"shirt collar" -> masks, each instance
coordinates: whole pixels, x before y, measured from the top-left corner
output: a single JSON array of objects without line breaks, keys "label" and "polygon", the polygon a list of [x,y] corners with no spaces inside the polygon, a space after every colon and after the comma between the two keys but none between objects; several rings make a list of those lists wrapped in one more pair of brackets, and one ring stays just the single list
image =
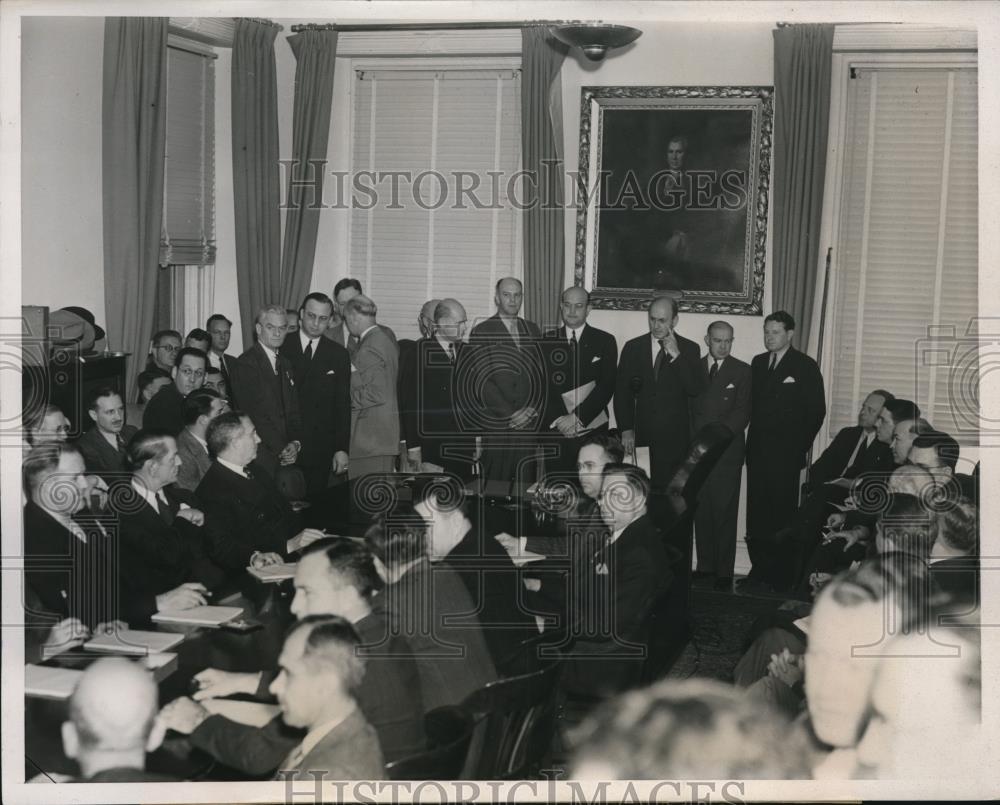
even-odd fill
[{"label": "shirt collar", "polygon": [[102,437],[116,450],[118,449],[118,443],[117,441],[119,434],[110,434],[95,426]]},{"label": "shirt collar", "polygon": [[310,729],[302,741],[300,748],[303,757],[309,754],[322,739],[354,714],[357,706],[352,706],[351,709],[337,718],[326,721]]},{"label": "shirt collar", "polygon": [[217,458],[216,460],[225,467],[245,478],[247,477],[244,467],[232,463],[221,458]]},{"label": "shirt collar", "polygon": [[364,339],[365,336],[374,329],[379,326],[377,323],[372,325],[368,328],[363,331],[358,338],[359,342]]},{"label": "shirt collar", "polygon": [[[777,366],[789,350],[791,345],[789,344],[781,350],[771,354],[777,355],[775,366]],[[768,363],[770,363],[770,358],[768,358]]]},{"label": "shirt collar", "polygon": [[574,334],[575,332],[577,341],[581,339],[583,331],[587,327],[586,322],[577,328],[571,328],[567,326],[565,329],[566,331],[566,339],[571,340],[573,332]]},{"label": "shirt collar", "polygon": [[310,342],[316,342],[313,347],[314,353],[318,349],[318,338],[311,338],[300,328],[298,332],[303,353]]},{"label": "shirt collar", "polygon": [[441,339],[439,335],[435,335],[434,338],[445,353],[449,353],[449,345],[455,343]]},{"label": "shirt collar", "polygon": [[162,491],[154,492],[141,483],[133,477],[132,482],[132,486],[145,501],[155,510],[159,510],[157,499],[165,502],[165,496]]},{"label": "shirt collar", "polygon": [[258,341],[261,347],[264,351],[272,365],[272,366],[276,365],[277,357],[278,354],[276,350],[270,348],[264,345],[262,342]]},{"label": "shirt collar", "polygon": [[185,428],[190,436],[192,436],[208,453],[207,442],[201,437],[200,437],[189,428]]}]

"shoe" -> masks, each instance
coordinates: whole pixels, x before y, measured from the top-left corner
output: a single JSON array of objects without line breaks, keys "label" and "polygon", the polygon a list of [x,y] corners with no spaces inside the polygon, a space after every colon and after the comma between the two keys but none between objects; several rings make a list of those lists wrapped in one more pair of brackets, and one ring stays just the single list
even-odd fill
[{"label": "shoe", "polygon": [[714,591],[727,592],[732,592],[732,585],[733,581],[731,577],[720,577],[715,579],[713,586]]}]

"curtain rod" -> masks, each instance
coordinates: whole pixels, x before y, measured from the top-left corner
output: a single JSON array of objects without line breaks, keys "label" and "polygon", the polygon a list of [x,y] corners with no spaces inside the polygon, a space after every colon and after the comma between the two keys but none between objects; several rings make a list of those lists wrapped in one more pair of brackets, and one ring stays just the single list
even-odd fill
[{"label": "curtain rod", "polygon": [[407,30],[411,31],[430,30],[475,30],[498,29],[513,29],[532,26],[549,26],[563,23],[565,21],[554,21],[535,20],[531,21],[489,22],[451,22],[429,23],[387,23],[353,24],[342,25],[334,23],[324,24],[298,24],[291,27],[293,33],[308,30],[336,30],[342,32],[370,32],[390,30]]},{"label": "curtain rod", "polygon": [[283,26],[270,20],[263,18],[242,17],[238,17],[234,20],[242,20],[276,28],[280,31],[284,30]]}]

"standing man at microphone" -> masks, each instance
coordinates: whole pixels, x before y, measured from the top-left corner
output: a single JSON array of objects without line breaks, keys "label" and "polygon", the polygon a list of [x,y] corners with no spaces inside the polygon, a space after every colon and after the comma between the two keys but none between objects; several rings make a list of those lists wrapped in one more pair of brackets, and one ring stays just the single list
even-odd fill
[{"label": "standing man at microphone", "polygon": [[691,400],[702,391],[704,383],[699,366],[699,348],[695,343],[677,333],[678,309],[676,299],[666,296],[654,298],[648,310],[649,333],[630,340],[624,345],[619,363],[614,401],[615,414],[627,454],[635,454],[635,447],[649,447],[651,483],[654,489],[664,487],[675,469],[683,459],[691,437],[689,408]]}]

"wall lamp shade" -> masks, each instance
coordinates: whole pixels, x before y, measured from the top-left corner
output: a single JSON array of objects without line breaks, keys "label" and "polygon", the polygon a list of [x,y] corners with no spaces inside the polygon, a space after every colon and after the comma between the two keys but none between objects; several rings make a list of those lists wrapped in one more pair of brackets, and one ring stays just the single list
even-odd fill
[{"label": "wall lamp shade", "polygon": [[568,46],[580,48],[588,59],[595,62],[603,60],[608,50],[624,46],[636,40],[643,32],[638,29],[622,25],[595,23],[568,23],[551,26],[550,31],[554,37]]}]

